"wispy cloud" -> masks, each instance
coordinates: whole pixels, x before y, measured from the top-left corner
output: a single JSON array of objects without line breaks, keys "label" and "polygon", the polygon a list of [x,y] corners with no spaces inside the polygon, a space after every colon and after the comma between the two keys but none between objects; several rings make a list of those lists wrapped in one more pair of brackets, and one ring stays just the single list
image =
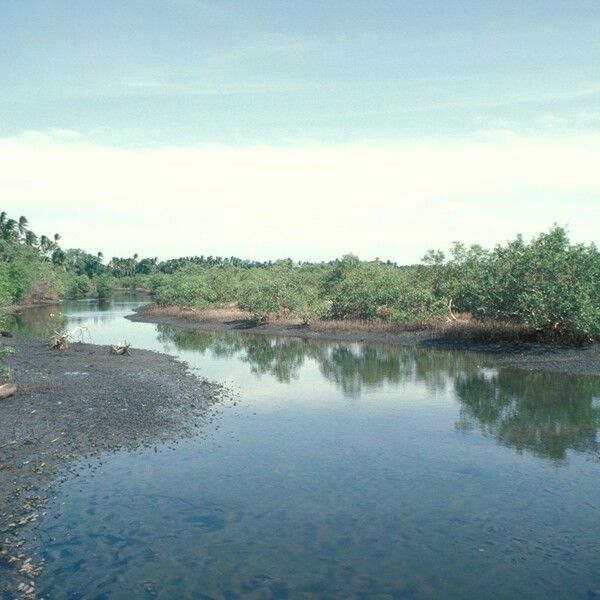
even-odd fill
[{"label": "wispy cloud", "polygon": [[81,137],[81,133],[73,129],[59,128],[50,128],[45,130],[37,130],[31,129],[20,132],[15,139],[30,142],[50,142],[54,140],[76,140]]},{"label": "wispy cloud", "polygon": [[81,137],[81,133],[72,129],[58,128],[51,128],[49,131],[49,135],[54,138],[69,140],[77,139]]},{"label": "wispy cloud", "polygon": [[[132,95],[147,96],[201,97],[219,96],[267,94],[282,92],[289,92],[304,88],[303,83],[290,81],[239,82],[223,81],[201,82],[182,82],[163,80],[141,82],[121,80],[115,85],[114,94],[123,93]],[[74,91],[75,96],[79,93]]]}]

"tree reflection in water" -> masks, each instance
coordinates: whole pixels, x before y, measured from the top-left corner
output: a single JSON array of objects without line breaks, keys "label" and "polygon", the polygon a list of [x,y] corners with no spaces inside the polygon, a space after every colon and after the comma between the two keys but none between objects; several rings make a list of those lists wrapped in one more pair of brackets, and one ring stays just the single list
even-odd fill
[{"label": "tree reflection in water", "polygon": [[20,334],[45,339],[49,339],[54,332],[66,329],[68,320],[63,313],[63,305],[48,305],[29,308],[12,316],[12,320],[11,327]]},{"label": "tree reflection in water", "polygon": [[565,459],[568,450],[598,454],[599,446],[597,437],[600,426],[600,378],[541,372],[526,372],[521,370],[504,368],[489,376],[482,372],[461,374],[455,381],[455,389],[461,405],[458,427],[464,430],[475,428],[492,435],[503,444],[516,448],[519,452],[528,451],[535,455],[560,461]]},{"label": "tree reflection in water", "polygon": [[460,409],[457,428],[464,431],[476,429],[493,436],[501,443],[517,450],[558,461],[565,460],[568,450],[599,455],[598,433],[600,429],[600,378],[520,370],[507,368],[494,369],[492,360],[471,353],[449,352],[409,347],[320,342],[288,337],[272,337],[234,333],[216,334],[162,325],[158,329],[161,341],[174,344],[178,349],[208,352],[217,357],[238,357],[249,364],[253,374],[269,374],[281,382],[289,383],[297,378],[306,360],[314,360],[324,378],[338,386],[346,397],[358,399],[365,390],[376,390],[387,385],[397,386],[423,384],[433,393],[450,390],[460,403]]}]

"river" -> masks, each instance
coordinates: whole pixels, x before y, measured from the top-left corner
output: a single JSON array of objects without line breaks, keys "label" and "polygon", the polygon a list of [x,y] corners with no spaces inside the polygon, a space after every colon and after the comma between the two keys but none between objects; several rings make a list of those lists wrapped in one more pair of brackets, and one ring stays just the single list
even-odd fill
[{"label": "river", "polygon": [[125,316],[146,299],[122,293],[109,301],[86,300],[24,311],[17,325],[22,332],[41,336],[57,326],[83,325],[87,341],[103,345],[127,340],[134,347],[166,352],[184,359],[201,376],[228,384],[233,391],[219,418],[190,439],[160,447],[105,455],[94,473],[86,467],[100,459],[82,460],[82,470],[59,486],[58,494],[32,532],[46,567],[37,581],[38,599],[371,598],[600,598],[600,378],[498,368],[491,358],[475,354],[388,346],[321,342],[233,333],[216,334],[128,321]]}]

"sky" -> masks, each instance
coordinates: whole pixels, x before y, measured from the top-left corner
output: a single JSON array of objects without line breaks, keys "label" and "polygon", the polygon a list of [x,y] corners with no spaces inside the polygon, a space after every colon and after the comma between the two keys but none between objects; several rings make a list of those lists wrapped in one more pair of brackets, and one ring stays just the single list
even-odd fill
[{"label": "sky", "polygon": [[522,233],[529,238],[557,223],[568,227],[573,241],[600,242],[600,5],[599,1],[419,1],[145,0],[141,1],[1,0],[0,11],[0,207],[12,216],[27,215],[35,232],[62,233],[64,247],[77,247],[111,256],[148,255],[163,258],[192,254],[321,260],[353,252],[366,259],[378,258],[416,263],[428,248],[447,248],[454,239],[491,246]]}]

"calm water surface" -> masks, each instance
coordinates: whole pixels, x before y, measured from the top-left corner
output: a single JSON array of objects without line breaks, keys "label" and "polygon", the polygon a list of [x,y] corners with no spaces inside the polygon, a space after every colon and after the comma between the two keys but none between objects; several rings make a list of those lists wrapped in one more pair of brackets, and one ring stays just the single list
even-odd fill
[{"label": "calm water surface", "polygon": [[85,324],[92,342],[104,344],[127,340],[135,347],[170,352],[189,362],[203,376],[234,385],[237,403],[227,402],[221,418],[203,430],[202,435],[168,448],[107,455],[94,475],[86,471],[63,484],[46,517],[30,535],[41,541],[46,567],[38,582],[39,597],[48,599],[369,598],[600,598],[600,377],[584,377],[496,368],[491,359],[469,354],[371,345],[328,343],[237,334],[207,334],[172,327],[133,323],[124,319],[141,300],[133,296],[117,296],[110,302],[84,301],[26,312],[20,320],[21,329],[41,335],[58,324]]}]

